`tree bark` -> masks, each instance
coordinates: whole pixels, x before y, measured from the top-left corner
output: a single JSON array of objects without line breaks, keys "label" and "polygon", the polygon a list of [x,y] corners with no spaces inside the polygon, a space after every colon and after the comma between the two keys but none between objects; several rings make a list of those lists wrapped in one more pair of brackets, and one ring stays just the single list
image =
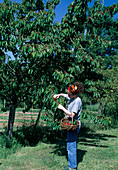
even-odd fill
[{"label": "tree bark", "polygon": [[101,115],[102,111],[102,103],[100,99],[99,101],[99,115]]},{"label": "tree bark", "polygon": [[13,134],[13,127],[15,116],[15,109],[16,109],[15,105],[11,105],[10,108],[9,118],[8,123],[8,140],[10,140],[12,138]]},{"label": "tree bark", "polygon": [[37,117],[37,119],[35,123],[34,127],[35,129],[38,123],[41,115],[41,109]]}]

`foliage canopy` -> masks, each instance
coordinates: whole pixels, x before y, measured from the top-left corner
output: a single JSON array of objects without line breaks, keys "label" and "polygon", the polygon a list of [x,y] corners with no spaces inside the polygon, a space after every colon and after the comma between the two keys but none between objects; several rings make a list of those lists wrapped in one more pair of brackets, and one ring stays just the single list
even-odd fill
[{"label": "foliage canopy", "polygon": [[[32,104],[41,109],[42,113],[46,113],[44,119],[55,126],[57,126],[57,119],[59,120],[63,115],[56,114],[57,112],[57,105],[53,99],[53,94],[66,91],[64,90],[72,83],[76,81],[80,81],[83,83],[85,90],[83,99],[83,103],[87,103],[91,101],[95,102],[102,101],[103,109],[105,113],[105,107],[109,108],[116,98],[117,89],[116,85],[117,81],[117,77],[115,76],[117,69],[116,65],[117,63],[117,47],[116,43],[118,38],[118,34],[117,30],[118,26],[118,20],[114,21],[112,18],[118,11],[118,3],[108,7],[103,6],[99,1],[95,1],[93,7],[89,9],[88,4],[91,0],[82,1],[80,0],[75,0],[69,5],[67,14],[62,19],[61,23],[54,22],[55,12],[55,7],[59,4],[60,0],[55,0],[47,1],[46,6],[42,0],[22,0],[21,4],[13,2],[9,0],[4,0],[4,3],[0,3],[0,14],[1,18],[0,23],[0,76],[0,97],[2,100],[6,99],[6,110],[11,105],[22,105],[24,101],[27,106],[24,111],[29,110]],[[12,52],[15,59],[12,61],[10,56],[5,54],[9,51]],[[117,112],[116,102],[111,110]],[[113,96],[113,101],[110,100],[110,106],[108,106],[109,96]],[[65,101],[61,99],[60,101],[63,105],[67,105]],[[109,68],[111,64],[112,69]]]}]

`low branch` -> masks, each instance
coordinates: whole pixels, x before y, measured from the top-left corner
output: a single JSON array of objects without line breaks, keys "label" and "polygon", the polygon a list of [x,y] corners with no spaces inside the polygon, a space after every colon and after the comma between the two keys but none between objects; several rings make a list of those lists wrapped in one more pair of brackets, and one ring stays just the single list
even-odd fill
[{"label": "low branch", "polygon": [[15,70],[11,68],[9,64],[7,64],[9,68],[13,71],[14,72],[12,72],[14,76],[15,74]]}]

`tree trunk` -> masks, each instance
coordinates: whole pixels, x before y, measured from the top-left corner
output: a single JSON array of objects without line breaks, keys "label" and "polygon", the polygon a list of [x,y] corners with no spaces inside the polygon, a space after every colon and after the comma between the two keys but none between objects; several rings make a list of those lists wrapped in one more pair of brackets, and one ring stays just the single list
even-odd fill
[{"label": "tree trunk", "polygon": [[107,104],[105,103],[103,110],[104,115],[106,116],[106,108]]},{"label": "tree trunk", "polygon": [[10,140],[13,135],[13,127],[15,116],[15,108],[16,110],[15,105],[11,105],[10,108],[9,118],[8,123],[8,140]]},{"label": "tree trunk", "polygon": [[101,115],[102,111],[102,103],[100,99],[99,101],[99,115]]},{"label": "tree trunk", "polygon": [[41,114],[41,109],[38,115],[37,119],[35,123],[34,127],[35,129],[39,121]]}]

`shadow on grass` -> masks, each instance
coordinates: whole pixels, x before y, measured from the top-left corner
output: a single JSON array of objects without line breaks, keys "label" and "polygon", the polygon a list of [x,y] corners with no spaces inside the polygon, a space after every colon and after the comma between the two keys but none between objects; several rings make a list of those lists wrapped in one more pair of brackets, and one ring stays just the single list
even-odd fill
[{"label": "shadow on grass", "polygon": [[54,144],[59,142],[63,140],[64,143],[65,137],[64,139],[65,132],[63,132],[59,130],[52,130],[50,127],[46,126],[37,126],[35,129],[34,126],[27,126],[29,127],[24,126],[18,129],[19,130],[14,131],[13,135],[20,144],[24,146],[36,146],[39,142],[50,143]]},{"label": "shadow on grass", "polygon": [[[34,126],[25,127],[25,126],[19,129],[14,132],[14,136],[17,140],[18,142],[24,146],[33,146],[37,145],[40,141],[43,142],[47,143],[56,144],[56,146],[54,149],[54,153],[57,154],[62,155],[66,155],[66,150],[63,148],[66,148],[66,136],[67,136],[65,131],[55,130],[53,130],[49,127],[44,127],[42,126],[34,128]],[[108,137],[109,138],[116,138],[117,136],[106,134],[96,133],[96,132],[91,130],[87,127],[83,126],[80,131],[78,138],[78,139],[77,143],[78,141],[81,145],[85,145],[99,147],[105,147],[107,148],[109,146],[101,145],[100,146],[99,141],[102,140],[106,141]]]},{"label": "shadow on grass", "polygon": [[80,144],[81,145],[92,146],[97,147],[108,148],[108,146],[106,145],[100,145],[100,141],[107,141],[109,137],[110,138],[117,138],[117,136],[113,135],[106,134],[100,133],[96,133],[96,131],[93,131],[85,127],[83,127],[80,132],[79,136],[78,141]]},{"label": "shadow on grass", "polygon": [[[34,126],[29,126],[27,127],[25,126],[18,129],[14,132],[14,136],[21,145],[26,146],[33,146],[37,145],[40,141],[43,142],[47,143],[60,145],[60,148],[64,146],[65,148],[66,143],[66,139],[67,135],[65,131],[57,130],[53,130],[49,127],[45,126],[46,127],[41,126],[37,126],[35,129]],[[87,127],[85,127],[83,126],[80,131],[78,137],[78,142],[82,145],[88,145],[98,147],[107,147],[109,146],[99,145],[100,140],[107,141],[105,140],[109,140],[106,138],[117,138],[117,136],[106,134],[100,133],[96,133],[96,132],[91,130]]]},{"label": "shadow on grass", "polygon": [[[40,142],[42,142],[50,144],[54,144],[52,147],[53,153],[60,156],[65,156],[67,159],[66,142],[66,138],[67,136],[65,131],[56,130],[52,130],[50,127],[38,126],[35,129],[34,126],[30,126],[28,127],[24,126],[14,131],[13,135],[15,139],[20,145],[25,146],[35,146]],[[87,127],[83,126],[80,131],[79,135],[78,136],[78,141],[79,145],[84,145],[89,147],[90,146],[107,148],[109,146],[105,145],[100,145],[100,141],[102,140],[105,141],[109,139],[107,138],[117,138],[117,136],[106,134],[100,133],[96,133],[96,132],[91,130]],[[78,163],[82,162],[83,158],[87,151],[88,150],[84,150],[78,149]]]},{"label": "shadow on grass", "polygon": [[83,161],[83,158],[87,151],[85,150],[83,150],[77,149],[77,160],[78,164]]}]

